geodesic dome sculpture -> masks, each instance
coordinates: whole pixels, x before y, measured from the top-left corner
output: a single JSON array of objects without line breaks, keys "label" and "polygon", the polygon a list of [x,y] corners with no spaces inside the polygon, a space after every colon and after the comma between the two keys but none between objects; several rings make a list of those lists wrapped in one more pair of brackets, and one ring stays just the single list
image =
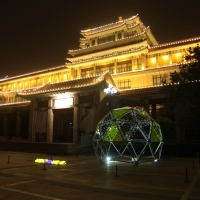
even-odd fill
[{"label": "geodesic dome sculpture", "polygon": [[99,161],[101,162],[112,159],[112,160],[116,160],[119,158],[125,157],[131,158],[131,162],[138,164],[138,162],[142,156],[146,156],[146,152],[150,153],[150,158],[156,161],[160,159],[162,150],[163,143],[163,139],[161,130],[159,124],[155,122],[145,110],[128,107],[121,107],[123,108],[114,109],[109,112],[98,124],[93,138],[93,144],[95,153]]}]

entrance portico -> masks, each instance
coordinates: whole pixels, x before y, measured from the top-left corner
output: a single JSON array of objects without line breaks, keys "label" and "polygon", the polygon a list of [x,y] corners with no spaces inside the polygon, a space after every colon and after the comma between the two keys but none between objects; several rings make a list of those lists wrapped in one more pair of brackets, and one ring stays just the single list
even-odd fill
[{"label": "entrance portico", "polygon": [[109,84],[115,85],[113,80],[109,73],[104,73],[106,74],[100,76],[94,77],[85,78],[84,80],[78,80],[68,81],[60,83],[49,84],[35,90],[31,91],[22,91],[24,92],[17,95],[20,96],[31,101],[30,107],[29,126],[29,138],[31,141],[52,143],[54,142],[77,143],[80,135],[78,130],[83,129],[88,135],[95,130],[96,125],[104,113],[104,109],[100,109],[101,105],[101,102],[105,96],[104,89]]}]

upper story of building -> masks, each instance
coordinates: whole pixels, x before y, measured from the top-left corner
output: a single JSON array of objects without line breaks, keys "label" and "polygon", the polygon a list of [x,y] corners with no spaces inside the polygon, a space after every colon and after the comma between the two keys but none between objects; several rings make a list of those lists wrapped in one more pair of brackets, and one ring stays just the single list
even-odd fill
[{"label": "upper story of building", "polygon": [[[151,32],[150,27],[145,27],[141,21],[138,15],[136,15],[124,20],[123,21],[121,16],[120,16],[118,21],[114,23],[112,23],[102,26],[90,29],[83,30],[79,33],[84,37],[80,38],[80,49],[74,50],[69,50],[68,54],[69,54],[74,57],[76,57],[90,54],[96,52],[109,50],[107,49],[114,49],[130,45],[139,43],[145,40],[147,40],[148,45],[151,46],[157,45],[158,43]],[[68,59],[71,60],[75,60],[73,59]]]},{"label": "upper story of building", "polygon": [[133,90],[137,88],[144,88],[159,85],[164,78],[168,83],[170,72],[177,70],[181,64],[185,63],[184,57],[185,53],[189,47],[195,47],[200,40],[200,37],[196,37],[178,41],[171,42],[163,44],[158,44],[149,27],[146,28],[141,21],[138,15],[124,20],[120,17],[117,22],[94,28],[81,31],[80,48],[76,50],[69,50],[66,65],[55,67],[13,77],[7,77],[0,80],[0,104],[23,101],[18,97],[18,93],[36,90],[50,84],[72,81],[85,78],[101,76],[105,72],[109,71],[117,87],[122,90],[125,89]]}]

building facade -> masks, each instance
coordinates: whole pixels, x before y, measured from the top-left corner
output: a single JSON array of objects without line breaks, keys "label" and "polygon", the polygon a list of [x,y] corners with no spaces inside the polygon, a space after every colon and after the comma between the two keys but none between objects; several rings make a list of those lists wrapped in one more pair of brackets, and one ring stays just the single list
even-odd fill
[{"label": "building facade", "polygon": [[[138,15],[123,20],[121,16],[117,22],[90,29],[81,30],[80,47],[75,50],[69,50],[66,63],[62,66],[55,67],[13,77],[7,77],[0,80],[0,107],[1,113],[0,118],[0,137],[21,137],[31,141],[52,143],[57,142],[75,143],[79,142],[79,137],[81,133],[89,134],[94,132],[98,122],[109,110],[108,102],[114,109],[121,105],[119,102],[125,99],[132,100],[136,102],[142,102],[146,110],[151,114],[153,118],[156,118],[156,113],[163,105],[166,99],[161,91],[162,85],[170,83],[170,73],[179,70],[179,66],[185,63],[184,57],[185,53],[189,47],[195,47],[200,40],[200,37],[193,38],[161,44],[158,44],[149,27],[145,27],[141,21]],[[110,84],[118,90],[118,93],[109,100],[103,90]],[[183,139],[181,135],[181,128],[179,127],[178,135],[180,141]]]}]

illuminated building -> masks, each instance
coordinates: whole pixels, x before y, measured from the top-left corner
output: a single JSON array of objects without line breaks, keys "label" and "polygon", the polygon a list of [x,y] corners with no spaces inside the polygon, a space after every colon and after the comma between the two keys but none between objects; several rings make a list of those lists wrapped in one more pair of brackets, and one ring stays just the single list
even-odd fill
[{"label": "illuminated building", "polygon": [[67,61],[65,65],[33,72],[13,77],[6,77],[0,80],[0,108],[7,108],[12,107],[15,113],[15,119],[13,122],[3,117],[0,123],[0,136],[7,136],[9,133],[9,128],[13,128],[11,133],[15,137],[25,137],[32,141],[47,142],[60,142],[77,143],[78,139],[78,130],[84,129],[87,134],[94,131],[98,122],[105,114],[108,110],[107,101],[105,97],[104,89],[110,84],[116,87],[118,91],[116,98],[112,98],[112,104],[113,108],[118,107],[118,99],[123,98],[128,98],[144,102],[146,110],[155,118],[157,109],[161,107],[165,99],[160,90],[163,84],[169,84],[170,72],[178,70],[180,65],[184,63],[183,56],[188,48],[196,46],[200,39],[200,37],[193,38],[162,44],[158,44],[149,27],[145,27],[141,21],[138,15],[123,20],[121,16],[117,22],[94,28],[81,31],[80,48],[76,50],[69,50]]}]

